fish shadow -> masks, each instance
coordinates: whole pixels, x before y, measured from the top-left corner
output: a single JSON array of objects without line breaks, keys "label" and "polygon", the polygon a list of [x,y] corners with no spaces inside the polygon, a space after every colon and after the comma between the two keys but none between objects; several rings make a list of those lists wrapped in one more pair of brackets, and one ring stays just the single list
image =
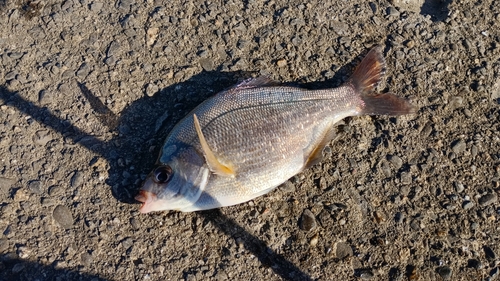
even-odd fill
[{"label": "fish shadow", "polygon": [[[184,82],[177,83],[162,89],[150,97],[146,96],[135,101],[123,110],[119,118],[111,117],[105,113],[101,116],[102,121],[117,134],[113,139],[113,147],[102,152],[109,165],[108,177],[106,182],[111,188],[113,196],[119,201],[125,203],[136,203],[134,198],[147,174],[152,170],[166,137],[173,127],[192,110],[203,101],[230,86],[240,77],[244,77],[245,73],[227,73],[211,71],[212,72],[203,72],[193,76]],[[85,85],[79,84],[84,93]],[[100,113],[104,110],[93,110]],[[93,99],[90,95],[87,99]]]},{"label": "fish shadow", "polygon": [[[179,120],[203,101],[209,97],[233,85],[237,81],[250,76],[249,72],[234,72],[230,73],[213,71],[200,73],[183,82],[166,87],[150,97],[146,96],[137,100],[123,110],[119,116],[110,111],[85,83],[75,82],[76,86],[80,88],[81,93],[91,106],[96,116],[115,136],[109,141],[101,140],[90,132],[83,131],[66,120],[62,120],[55,115],[51,113],[50,109],[29,101],[18,94],[10,91],[4,86],[0,86],[0,100],[70,140],[93,152],[106,160],[109,164],[108,177],[106,182],[111,188],[112,195],[119,201],[123,203],[137,203],[134,199],[144,178],[151,170],[167,134]],[[250,233],[232,219],[223,214],[219,209],[195,213],[211,222],[227,235],[232,237],[237,236],[241,239],[245,248],[254,254],[262,264],[269,267],[278,275],[287,280],[312,280],[309,276],[288,260],[267,246],[265,242]],[[23,280],[14,268],[20,269],[27,261],[17,258],[10,260],[4,264],[15,279]],[[74,274],[82,274],[77,271],[63,270],[56,269],[54,265],[45,266],[37,263],[32,263],[38,267],[42,267],[59,277]],[[8,253],[2,257],[8,257]]]},{"label": "fish shadow", "polygon": [[[135,203],[134,197],[137,193],[144,178],[154,165],[167,135],[178,122],[203,101],[217,93],[234,85],[239,81],[248,78],[253,74],[246,72],[222,72],[213,71],[200,73],[183,82],[164,88],[152,96],[139,99],[124,110],[117,125],[118,135],[116,141],[122,145],[114,151],[110,151],[107,157],[110,166],[108,183],[112,188],[113,196],[118,200],[125,203]],[[263,265],[272,268],[273,272],[286,280],[312,280],[309,276],[284,257],[267,246],[265,242],[247,231],[235,221],[224,214],[218,209],[198,212],[194,214],[215,225],[227,236],[240,238],[245,248],[254,254]],[[132,165],[137,172],[134,176],[123,177]],[[122,163],[128,163],[125,167]]]},{"label": "fish shadow", "polygon": [[73,280],[104,281],[109,280],[96,275],[65,269],[58,269],[53,265],[48,266],[38,263],[10,257],[4,255],[0,259],[0,280]]},{"label": "fish shadow", "polygon": [[[209,97],[236,84],[237,82],[255,75],[249,72],[234,72],[206,71],[193,76],[187,80],[164,88],[151,96],[145,96],[136,100],[128,106],[118,115],[112,112],[93,92],[85,83],[75,82],[82,95],[88,102],[99,121],[113,133],[113,138],[108,141],[101,140],[90,133],[83,131],[66,120],[62,120],[51,113],[50,109],[26,100],[18,94],[10,91],[5,86],[0,86],[0,99],[47,127],[100,156],[108,162],[109,168],[106,182],[115,198],[122,203],[136,204],[135,197],[144,179],[153,167],[168,132],[193,109]],[[288,260],[267,246],[265,242],[250,233],[232,219],[223,214],[220,209],[197,212],[196,214],[215,225],[228,236],[241,238],[244,247],[255,255],[262,264],[271,268],[277,275],[286,280],[312,280],[309,276]],[[299,84],[295,83],[287,83],[287,85],[302,87],[306,89],[323,89],[337,87],[347,80],[358,60],[363,59],[361,55],[349,63],[337,69],[334,76],[323,81]]]}]

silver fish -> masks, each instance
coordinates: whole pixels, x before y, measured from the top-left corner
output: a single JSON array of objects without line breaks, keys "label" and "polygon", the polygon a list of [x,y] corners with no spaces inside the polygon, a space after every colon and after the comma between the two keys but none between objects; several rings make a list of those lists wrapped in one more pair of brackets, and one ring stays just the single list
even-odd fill
[{"label": "silver fish", "polygon": [[142,203],[140,213],[147,213],[152,211],[175,210],[186,212],[211,209],[238,204],[268,193],[286,180],[320,161],[323,149],[334,137],[334,124],[347,116],[372,115],[400,115],[412,113],[414,109],[406,100],[391,94],[378,94],[373,92],[384,73],[385,63],[380,47],[375,47],[367,54],[348,81],[343,85],[334,89],[312,90],[281,85],[264,77],[247,80],[228,90],[219,93],[202,103],[176,125],[167,138],[158,159],[158,165],[146,179],[136,199]]}]

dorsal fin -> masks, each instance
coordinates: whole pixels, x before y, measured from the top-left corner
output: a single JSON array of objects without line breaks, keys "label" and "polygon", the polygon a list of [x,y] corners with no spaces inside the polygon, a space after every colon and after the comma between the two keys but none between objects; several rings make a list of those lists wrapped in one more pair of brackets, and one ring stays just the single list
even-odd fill
[{"label": "dorsal fin", "polygon": [[282,84],[266,76],[260,76],[255,78],[250,78],[243,81],[229,89],[228,92],[232,92],[237,90],[253,88],[261,87],[265,87],[278,86]]},{"label": "dorsal fin", "polygon": [[382,49],[380,46],[376,46],[369,51],[369,52],[357,67],[354,72],[349,81],[354,87],[357,92],[362,95],[370,94],[374,92],[381,79],[385,73],[385,61],[382,53]]}]

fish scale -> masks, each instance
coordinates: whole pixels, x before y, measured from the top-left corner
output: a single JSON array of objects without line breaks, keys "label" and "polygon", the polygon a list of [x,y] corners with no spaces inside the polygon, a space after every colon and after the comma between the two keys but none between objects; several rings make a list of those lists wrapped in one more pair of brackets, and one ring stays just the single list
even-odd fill
[{"label": "fish scale", "polygon": [[[301,171],[307,158],[305,154],[315,142],[311,140],[311,136],[323,135],[325,130],[331,129],[329,124],[333,124],[344,117],[355,114],[355,108],[351,105],[356,103],[346,98],[353,95],[348,92],[353,89],[345,87],[336,89],[321,91],[310,91],[298,88],[285,89],[287,95],[281,100],[276,100],[264,105],[262,100],[256,99],[254,103],[259,107],[249,107],[243,106],[219,117],[215,117],[205,128],[207,141],[221,158],[233,163],[236,168],[236,175],[234,179],[216,175],[211,178],[204,191],[213,198],[217,198],[221,205],[230,202],[247,201],[276,186]],[[266,92],[272,93],[282,89],[271,88],[248,91],[239,95],[265,96]],[[240,132],[224,137],[219,129],[225,127],[231,132]],[[249,130],[245,127],[255,127],[255,123],[261,124],[257,130]],[[241,117],[235,122],[230,122],[234,115]],[[335,113],[339,107],[343,108],[342,114]],[[199,205],[207,205],[202,200]],[[241,149],[247,147],[252,147],[252,149]],[[241,100],[238,104],[244,104]]]},{"label": "fish scale", "polygon": [[338,88],[318,90],[309,90],[297,87],[282,86],[275,82],[263,77],[245,81],[233,88],[218,94],[202,103],[176,125],[167,138],[158,161],[158,167],[149,175],[136,199],[143,203],[140,211],[144,213],[152,211],[167,210],[193,211],[209,209],[238,204],[267,193],[291,177],[321,160],[323,149],[333,137],[333,127],[335,123],[348,116],[371,114],[399,115],[411,113],[413,109],[407,101],[391,94],[375,94],[374,90],[383,74],[385,65],[380,48],[373,48],[355,71],[351,79],[344,85]]}]

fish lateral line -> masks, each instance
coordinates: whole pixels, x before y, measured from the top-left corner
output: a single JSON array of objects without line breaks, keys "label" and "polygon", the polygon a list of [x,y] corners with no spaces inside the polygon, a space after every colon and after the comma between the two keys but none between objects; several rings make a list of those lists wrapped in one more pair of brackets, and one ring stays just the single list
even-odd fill
[{"label": "fish lateral line", "polygon": [[234,168],[230,165],[225,165],[221,163],[210,148],[204,136],[198,119],[195,113],[193,116],[194,126],[198,136],[205,159],[209,168],[213,173],[221,176],[234,177],[235,173]]},{"label": "fish lateral line", "polygon": [[266,106],[283,105],[287,105],[297,103],[310,102],[325,101],[329,101],[332,99],[326,98],[312,98],[308,99],[305,99],[289,101],[284,101],[265,103],[261,103],[253,105],[245,106],[243,106],[229,110],[225,112],[221,113],[208,122],[207,125],[209,125],[216,119],[225,116],[229,114],[233,114],[237,112],[242,110],[246,110],[263,107]]}]

